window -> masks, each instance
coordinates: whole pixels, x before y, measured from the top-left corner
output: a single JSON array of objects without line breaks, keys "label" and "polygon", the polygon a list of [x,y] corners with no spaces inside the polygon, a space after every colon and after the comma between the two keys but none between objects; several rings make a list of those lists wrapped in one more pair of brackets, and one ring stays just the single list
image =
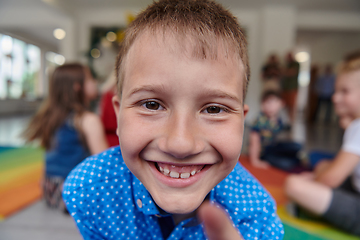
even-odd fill
[{"label": "window", "polygon": [[0,34],[0,99],[10,99],[26,98],[33,99],[42,96],[40,77],[41,65],[41,51],[39,47],[22,41],[7,35]]}]

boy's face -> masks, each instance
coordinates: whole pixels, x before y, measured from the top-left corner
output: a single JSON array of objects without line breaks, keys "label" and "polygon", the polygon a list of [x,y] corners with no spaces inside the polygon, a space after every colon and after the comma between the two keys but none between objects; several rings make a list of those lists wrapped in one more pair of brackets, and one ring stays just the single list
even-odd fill
[{"label": "boy's face", "polygon": [[342,117],[347,116],[354,118],[360,117],[360,70],[342,74],[337,78],[335,86],[335,92],[333,96],[333,100],[335,108],[337,114]]},{"label": "boy's face", "polygon": [[247,111],[247,105],[243,106],[243,69],[238,60],[231,58],[224,58],[220,53],[217,60],[189,58],[177,48],[177,41],[169,37],[164,39],[145,34],[136,40],[129,52],[126,60],[125,75],[121,100],[114,98],[114,105],[117,112],[118,122],[118,127],[117,131],[124,160],[130,170],[145,186],[159,207],[170,213],[182,214],[192,212],[201,204],[208,193],[213,188],[231,172],[238,160],[241,151],[244,125],[244,117]]},{"label": "boy's face", "polygon": [[283,105],[284,105],[282,100],[275,96],[269,96],[268,98],[264,100],[261,104],[261,108],[262,112],[266,114],[269,118],[277,117],[280,111],[283,107]]}]

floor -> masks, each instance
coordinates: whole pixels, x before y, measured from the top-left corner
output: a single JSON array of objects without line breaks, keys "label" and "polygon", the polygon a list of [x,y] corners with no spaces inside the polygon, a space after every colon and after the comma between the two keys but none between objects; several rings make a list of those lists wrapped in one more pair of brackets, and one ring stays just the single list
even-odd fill
[{"label": "floor", "polygon": [[[0,223],[0,240],[20,240],[27,239],[46,240],[50,239],[55,240],[59,239],[76,240],[82,239],[71,217],[47,208],[43,202],[39,201],[34,204],[1,222]],[[316,123],[309,125],[304,123],[302,114],[299,112],[298,119],[291,130],[291,134],[295,140],[304,143],[304,147],[306,151],[318,150],[336,152],[340,148],[343,132],[337,126],[335,122],[327,124],[321,123]],[[0,117],[0,145],[15,146],[22,146],[24,143],[20,135],[30,118],[30,116],[5,117]],[[245,137],[245,143],[247,142]]]},{"label": "floor", "polygon": [[47,208],[44,202],[39,201],[29,207],[0,223],[0,239],[3,240],[26,240],[24,239],[39,240],[78,240],[82,239],[70,215],[66,215],[58,211]]}]

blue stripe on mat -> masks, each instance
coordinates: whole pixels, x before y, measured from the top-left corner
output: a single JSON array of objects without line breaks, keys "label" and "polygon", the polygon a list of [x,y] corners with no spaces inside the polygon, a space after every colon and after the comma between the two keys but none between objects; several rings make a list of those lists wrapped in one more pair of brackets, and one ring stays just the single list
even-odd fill
[{"label": "blue stripe on mat", "polygon": [[0,147],[0,153],[2,153],[2,152],[10,150],[15,149],[15,147],[1,146]]}]

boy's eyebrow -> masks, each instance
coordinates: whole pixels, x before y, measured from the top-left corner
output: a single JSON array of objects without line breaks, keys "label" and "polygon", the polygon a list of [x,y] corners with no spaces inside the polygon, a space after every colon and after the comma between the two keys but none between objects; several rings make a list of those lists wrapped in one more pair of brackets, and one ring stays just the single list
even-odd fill
[{"label": "boy's eyebrow", "polygon": [[203,96],[207,96],[219,98],[225,98],[233,100],[242,104],[242,99],[240,99],[234,95],[228,93],[217,89],[209,89],[205,88],[203,92]]},{"label": "boy's eyebrow", "polygon": [[160,86],[161,90],[164,90],[164,86],[162,85],[144,85],[133,89],[130,93],[129,95],[131,96],[132,95],[139,92],[143,91],[154,92],[158,92],[158,90]]},{"label": "boy's eyebrow", "polygon": [[[201,94],[202,97],[208,97],[225,98],[230,99],[239,103],[242,104],[242,99],[240,99],[234,95],[228,93],[217,89],[212,89],[204,88]],[[137,93],[143,91],[152,92],[156,93],[159,92],[159,88],[161,88],[160,92],[161,91],[165,91],[165,87],[162,85],[145,85],[135,88],[130,92],[129,96],[130,96]]]}]

